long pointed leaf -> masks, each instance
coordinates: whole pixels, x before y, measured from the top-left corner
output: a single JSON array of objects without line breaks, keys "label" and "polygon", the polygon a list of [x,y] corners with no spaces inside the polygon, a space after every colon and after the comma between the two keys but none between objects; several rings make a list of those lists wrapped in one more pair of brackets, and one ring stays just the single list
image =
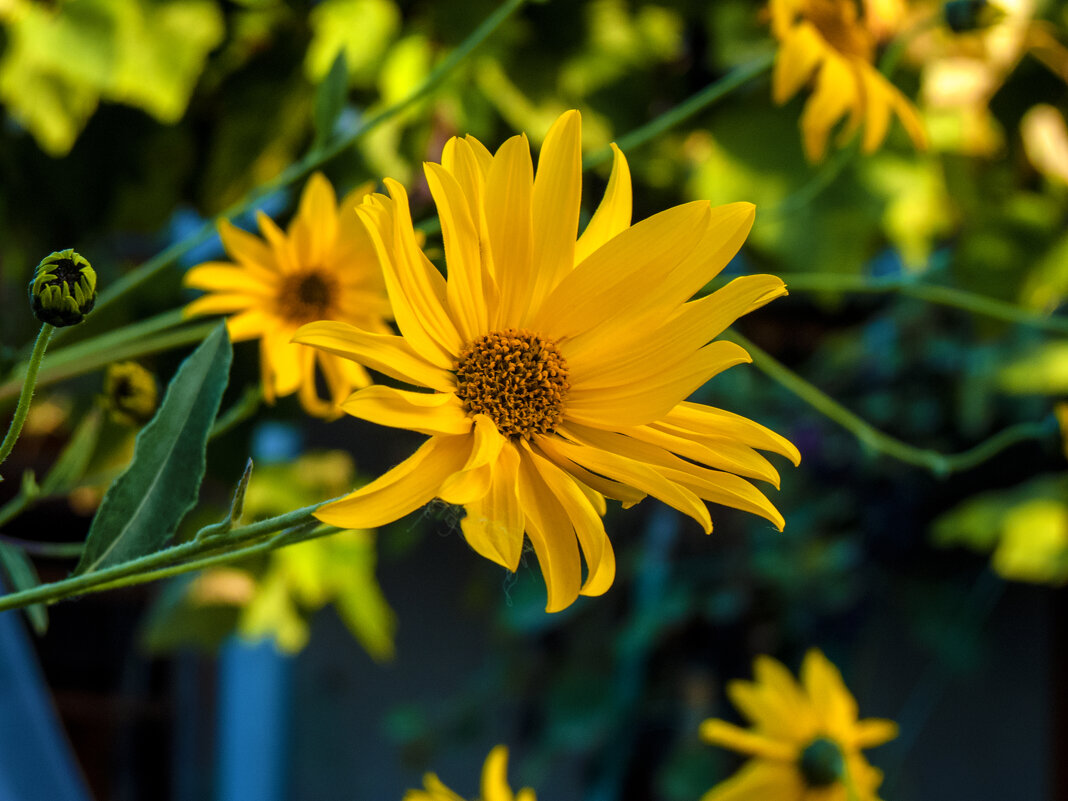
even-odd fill
[{"label": "long pointed leaf", "polygon": [[89,572],[154,552],[167,543],[186,513],[196,502],[205,467],[205,448],[228,379],[232,350],[224,325],[220,324],[183,363],[170,383],[163,401],[154,418],[138,433],[132,462],[109,488],[91,525],[82,557],[74,571],[75,575]]}]

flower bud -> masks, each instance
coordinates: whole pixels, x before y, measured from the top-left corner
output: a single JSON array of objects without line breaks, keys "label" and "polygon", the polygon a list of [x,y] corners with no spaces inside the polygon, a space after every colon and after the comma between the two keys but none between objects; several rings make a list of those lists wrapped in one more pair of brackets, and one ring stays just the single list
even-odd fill
[{"label": "flower bud", "polygon": [[985,0],[948,0],[943,7],[943,15],[946,25],[955,33],[964,33],[981,30],[991,27],[1001,21],[1006,15],[1005,11],[996,5]]},{"label": "flower bud", "polygon": [[135,362],[118,362],[109,364],[105,375],[103,402],[113,420],[132,426],[141,426],[148,422],[156,411],[158,396],[158,387],[153,374]]},{"label": "flower bud", "polygon": [[70,326],[81,322],[92,309],[96,300],[96,274],[87,260],[71,248],[51,253],[41,261],[29,286],[29,294],[35,316],[42,322],[58,327]]}]

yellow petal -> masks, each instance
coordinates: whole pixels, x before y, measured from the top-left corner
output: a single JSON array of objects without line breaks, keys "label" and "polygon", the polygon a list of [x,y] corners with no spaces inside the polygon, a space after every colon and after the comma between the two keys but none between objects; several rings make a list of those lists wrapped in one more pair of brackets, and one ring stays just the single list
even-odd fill
[{"label": "yellow petal", "polygon": [[872,153],[880,146],[885,138],[890,123],[891,107],[891,101],[883,86],[885,82],[875,70],[871,70],[875,75],[874,79],[865,80],[863,85],[865,96],[865,128],[862,140],[862,150],[866,153]]},{"label": "yellow petal", "polygon": [[337,199],[333,187],[321,172],[317,171],[309,178],[304,187],[296,215],[290,225],[290,231],[299,262],[306,267],[319,265],[325,262],[337,236],[338,228]]},{"label": "yellow petal", "polygon": [[816,31],[811,24],[805,21],[792,28],[785,37],[776,57],[772,80],[772,90],[773,101],[777,104],[783,104],[793,96],[808,80],[822,59],[825,47]]},{"label": "yellow petal", "polygon": [[183,277],[183,285],[204,291],[239,293],[271,297],[276,294],[274,275],[266,282],[260,279],[258,274],[226,262],[206,262],[188,270]]},{"label": "yellow petal", "polygon": [[562,438],[546,438],[539,439],[539,446],[557,461],[568,458],[591,471],[631,486],[662,501],[695,519],[708,534],[712,531],[712,525],[707,508],[697,495],[691,491],[667,479],[652,466],[594,447],[572,443]]},{"label": "yellow petal", "polygon": [[481,801],[511,801],[512,793],[507,778],[508,749],[501,744],[492,749],[484,764],[481,780]]},{"label": "yellow petal", "polygon": [[518,474],[518,494],[526,519],[526,531],[534,548],[547,588],[547,612],[559,611],[571,605],[577,599],[581,585],[581,566],[579,550],[573,525],[554,495],[541,478],[532,462],[529,452],[521,452]]},{"label": "yellow petal", "polygon": [[258,297],[244,293],[240,294],[232,294],[212,293],[198,298],[186,305],[183,309],[183,317],[189,317],[203,315],[226,314],[254,307],[261,305]]},{"label": "yellow petal", "polygon": [[273,257],[273,261],[282,273],[290,273],[299,270],[301,266],[296,256],[292,243],[286,235],[270,217],[262,211],[257,211],[256,216],[261,232],[269,243]]},{"label": "yellow petal", "polygon": [[534,279],[530,297],[530,308],[536,309],[547,294],[574,266],[577,233],[582,190],[581,165],[581,118],[578,111],[570,110],[561,115],[550,128],[540,152],[537,172],[534,181],[532,203],[533,233],[533,262]]},{"label": "yellow petal", "polygon": [[403,428],[432,435],[443,434],[452,435],[465,434],[471,431],[472,419],[467,416],[455,394],[439,392],[431,393],[405,391],[381,385],[372,385],[355,393],[341,404],[342,409],[350,415],[382,425],[398,428]]},{"label": "yellow petal", "polygon": [[439,492],[439,497],[447,502],[460,505],[476,502],[485,496],[490,490],[493,468],[506,440],[489,417],[483,414],[477,414],[473,420],[473,442],[468,460],[460,471],[446,479]]},{"label": "yellow petal", "polygon": [[640,305],[648,288],[657,285],[691,252],[705,232],[710,212],[707,201],[696,201],[671,208],[640,222],[624,231],[600,248],[563,278],[532,318],[532,327],[548,334],[558,340],[575,336],[596,327],[613,316],[626,315],[629,306]]},{"label": "yellow petal", "polygon": [[232,342],[237,342],[262,336],[267,329],[274,324],[271,317],[261,310],[254,308],[227,318],[227,328],[229,336]]},{"label": "yellow petal", "polygon": [[[540,436],[535,438],[534,445],[540,453],[578,481],[583,486],[600,495],[621,501],[626,509],[638,503],[646,497],[647,494],[625,484],[594,474],[572,461],[562,457],[557,452],[551,452],[551,442],[555,438]],[[549,450],[542,449],[540,445],[549,439]],[[603,505],[603,498],[599,504]]]},{"label": "yellow petal", "polygon": [[[266,362],[275,396],[284,397],[297,391],[307,372],[311,372],[309,366],[306,370],[301,360],[301,346],[290,343],[288,335],[283,331],[271,330],[261,340],[261,358]],[[309,376],[307,380],[314,380],[314,376]]]},{"label": "yellow petal", "polygon": [[370,377],[362,366],[351,361],[322,351],[315,351],[318,363],[322,370],[329,390],[332,404],[340,410],[341,403],[352,393],[353,389],[367,387],[371,382]]},{"label": "yellow petal", "polygon": [[468,543],[476,552],[513,572],[517,569],[522,552],[524,537],[525,518],[517,494],[519,456],[514,446],[506,440],[492,469],[490,488],[486,495],[477,501],[465,505],[466,515],[461,522],[461,529]]},{"label": "yellow petal", "polygon": [[577,375],[581,374],[583,387],[610,384],[626,381],[642,382],[662,371],[668,353],[675,358],[686,357],[721,333],[739,317],[764,305],[787,292],[781,279],[767,274],[737,278],[725,287],[699,300],[684,304],[675,315],[661,322],[655,330],[650,331],[643,326],[633,326],[640,334],[627,339],[616,337],[614,341],[592,334],[565,348],[569,368]]},{"label": "yellow petal", "polygon": [[662,417],[711,378],[729,367],[752,361],[747,352],[735,343],[720,340],[710,343],[688,358],[663,365],[662,370],[633,375],[631,381],[623,374],[612,376],[616,383],[605,385],[593,381],[589,386],[580,375],[573,375],[571,388],[566,403],[565,418],[601,428],[609,428],[647,424]]},{"label": "yellow petal", "polygon": [[614,580],[615,572],[614,552],[604,528],[603,522],[586,495],[574,479],[548,460],[531,451],[524,441],[527,454],[545,483],[561,505],[575,529],[587,567],[587,577],[580,590],[580,594],[591,596],[601,595],[608,590]]},{"label": "yellow petal", "polygon": [[815,710],[828,733],[840,740],[846,740],[857,720],[857,709],[855,700],[845,685],[838,669],[817,649],[810,649],[803,660],[800,676],[806,692],[814,705]]},{"label": "yellow petal", "polygon": [[856,77],[843,58],[828,55],[820,69],[815,90],[806,105],[801,118],[801,126],[806,155],[812,161],[820,161],[825,153],[827,139],[832,127],[844,114],[860,102],[855,81]]},{"label": "yellow petal", "polygon": [[486,181],[484,204],[488,236],[494,273],[501,294],[497,317],[489,322],[493,328],[520,327],[528,305],[533,284],[532,265],[532,213],[533,171],[528,143],[524,134],[507,139],[494,156]]},{"label": "yellow petal", "polygon": [[733,474],[709,469],[677,457],[660,447],[614,432],[599,430],[571,423],[567,429],[567,435],[585,444],[655,467],[662,476],[690,490],[704,500],[736,508],[764,517],[782,530],[784,521],[781,515],[764,495],[744,479]]},{"label": "yellow petal", "polygon": [[325,523],[348,529],[363,529],[374,528],[396,520],[424,505],[436,496],[439,488],[446,478],[462,468],[470,453],[471,438],[465,435],[431,437],[409,458],[380,477],[342,499],[322,506],[315,513],[315,517]]},{"label": "yellow petal", "polygon": [[793,765],[781,762],[753,759],[746,763],[738,772],[703,795],[700,801],[773,801],[800,801],[803,788],[799,772]]},{"label": "yellow petal", "polygon": [[756,731],[745,729],[719,719],[707,719],[700,724],[699,736],[706,742],[749,755],[792,762],[797,756],[797,746],[789,742],[771,738]]},{"label": "yellow petal", "polygon": [[[421,250],[416,241],[406,192],[398,182],[387,178],[385,183],[393,200],[393,265],[396,270],[397,288],[404,293],[414,311],[420,327],[431,337],[450,363],[463,345],[454,323],[447,312],[446,281]],[[396,309],[397,304],[393,288],[390,288],[390,299]],[[387,271],[387,288],[390,275]]]},{"label": "yellow petal", "polygon": [[270,246],[252,234],[236,227],[223,218],[217,221],[217,229],[226,252],[246,269],[263,280],[267,280],[280,271]]},{"label": "yellow petal", "polygon": [[672,409],[664,418],[663,422],[691,431],[705,434],[712,437],[722,437],[736,440],[756,448],[781,454],[791,460],[795,466],[800,464],[801,455],[797,448],[785,438],[764,426],[734,413],[697,403],[683,402]]},{"label": "yellow petal", "polygon": [[598,207],[576,244],[574,257],[575,265],[580,264],[591,254],[614,237],[630,226],[632,213],[632,186],[628,163],[623,152],[612,142],[613,158],[613,167],[605,193]]},{"label": "yellow petal", "polygon": [[441,392],[454,392],[455,384],[452,373],[428,363],[403,337],[370,333],[343,322],[319,321],[302,326],[293,338],[294,342],[307,345],[349,359],[404,382],[437,390]]},{"label": "yellow petal", "polygon": [[448,268],[448,279],[446,293],[449,306],[464,341],[468,342],[487,331],[488,313],[483,299],[481,258],[479,246],[479,234],[462,190],[455,178],[440,165],[429,162],[424,164],[425,174],[439,214]]},{"label": "yellow petal", "polygon": [[892,720],[871,718],[858,721],[855,728],[854,745],[858,748],[863,749],[877,746],[897,737],[899,732],[898,725]]},{"label": "yellow petal", "polygon": [[619,429],[619,433],[657,446],[670,452],[710,467],[769,482],[779,489],[779,474],[767,460],[748,447],[728,440],[700,440],[689,436],[682,430],[654,424],[650,426],[627,427]]}]

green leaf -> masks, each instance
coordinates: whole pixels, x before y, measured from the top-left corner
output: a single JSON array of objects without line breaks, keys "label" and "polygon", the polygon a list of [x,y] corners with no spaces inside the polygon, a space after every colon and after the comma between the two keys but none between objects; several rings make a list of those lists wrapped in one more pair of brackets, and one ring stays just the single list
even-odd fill
[{"label": "green leaf", "polygon": [[102,422],[100,410],[96,407],[88,412],[78,425],[73,435],[40,485],[40,493],[45,496],[66,493],[73,489],[84,475],[96,447]]},{"label": "green leaf", "polygon": [[[0,542],[0,565],[9,579],[15,592],[31,589],[39,585],[40,581],[31,561],[22,549],[6,543]],[[36,634],[41,637],[46,633],[48,626],[48,618],[46,608],[42,603],[29,605],[24,610]]]},{"label": "green leaf", "polygon": [[343,109],[346,97],[348,73],[344,48],[340,49],[337,54],[328,73],[318,86],[315,99],[314,119],[315,127],[315,147],[321,147],[329,141],[336,122]]},{"label": "green leaf", "polygon": [[209,434],[228,380],[232,351],[224,323],[220,324],[183,363],[170,383],[163,401],[155,416],[138,434],[131,463],[109,488],[91,525],[82,557],[74,571],[75,576],[155,552],[166,543],[187,511],[195,504],[205,467],[205,451]]}]

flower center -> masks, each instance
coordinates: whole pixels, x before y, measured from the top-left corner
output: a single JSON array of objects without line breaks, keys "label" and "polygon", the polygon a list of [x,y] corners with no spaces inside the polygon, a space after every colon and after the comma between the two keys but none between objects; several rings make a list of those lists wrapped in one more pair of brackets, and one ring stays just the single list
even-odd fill
[{"label": "flower center", "polygon": [[812,788],[821,788],[829,786],[840,780],[844,771],[844,760],[840,747],[831,739],[824,737],[817,737],[802,752],[798,760],[798,768],[806,784]]},{"label": "flower center", "polygon": [[807,0],[803,14],[817,29],[822,36],[833,48],[846,55],[855,56],[870,62],[874,56],[874,43],[871,35],[859,20],[855,0]]},{"label": "flower center", "polygon": [[528,439],[537,434],[551,433],[562,419],[564,403],[569,386],[567,365],[555,343],[523,329],[508,329],[489,333],[468,344],[461,352],[456,369],[457,393],[467,413],[472,416],[481,413],[488,415],[503,435]]},{"label": "flower center", "polygon": [[284,319],[297,325],[324,319],[337,289],[336,282],[332,277],[315,270],[293,273],[283,280],[278,296],[278,313]]}]

